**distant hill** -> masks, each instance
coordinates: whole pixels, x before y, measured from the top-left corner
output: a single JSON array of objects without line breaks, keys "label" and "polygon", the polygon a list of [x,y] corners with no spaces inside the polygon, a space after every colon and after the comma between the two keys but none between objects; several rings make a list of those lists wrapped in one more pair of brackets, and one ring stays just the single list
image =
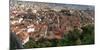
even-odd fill
[{"label": "distant hill", "polygon": [[25,2],[21,1],[18,1],[18,3],[22,4],[26,4],[26,3],[35,5],[42,6],[47,6],[51,8],[60,8],[58,9],[63,8],[69,8],[73,9],[86,10],[86,9],[93,10],[95,9],[95,6],[93,5],[81,5],[73,4],[69,4],[57,3],[51,3],[47,2],[49,3],[45,2],[40,2],[28,1],[23,1]]}]

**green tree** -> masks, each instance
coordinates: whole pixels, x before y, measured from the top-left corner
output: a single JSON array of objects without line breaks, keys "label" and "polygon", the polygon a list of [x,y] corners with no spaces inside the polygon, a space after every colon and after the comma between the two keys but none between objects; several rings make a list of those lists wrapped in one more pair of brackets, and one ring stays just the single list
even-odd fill
[{"label": "green tree", "polygon": [[94,44],[94,25],[88,25],[84,27],[82,27],[83,31],[83,32],[81,36],[82,45],[83,44]]}]

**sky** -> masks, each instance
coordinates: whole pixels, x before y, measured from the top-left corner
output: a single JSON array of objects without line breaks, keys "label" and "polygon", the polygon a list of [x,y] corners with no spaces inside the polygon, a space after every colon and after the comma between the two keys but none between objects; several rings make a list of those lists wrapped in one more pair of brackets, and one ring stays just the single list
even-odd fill
[{"label": "sky", "polygon": [[22,0],[25,1],[33,1],[46,2],[56,3],[60,3],[71,4],[76,4],[89,5],[95,5],[95,0]]}]

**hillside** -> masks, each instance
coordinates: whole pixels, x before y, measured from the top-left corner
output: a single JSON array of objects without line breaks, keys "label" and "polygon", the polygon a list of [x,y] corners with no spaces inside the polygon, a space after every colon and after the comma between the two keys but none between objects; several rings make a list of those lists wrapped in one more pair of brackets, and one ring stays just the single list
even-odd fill
[{"label": "hillside", "polygon": [[[95,15],[94,17],[95,13],[94,10],[94,6],[84,5],[78,5],[66,4],[50,3],[34,2],[29,2],[25,1],[27,2],[21,1],[19,1],[15,3],[14,2],[13,5],[10,5],[10,28],[11,32],[15,32],[17,36],[21,39],[22,43],[25,47],[25,48],[29,48],[46,47],[52,47],[61,46],[76,45],[83,44],[81,45],[86,44],[94,44],[94,23],[95,25],[94,21]],[[13,3],[11,3],[9,3],[11,4]]]}]

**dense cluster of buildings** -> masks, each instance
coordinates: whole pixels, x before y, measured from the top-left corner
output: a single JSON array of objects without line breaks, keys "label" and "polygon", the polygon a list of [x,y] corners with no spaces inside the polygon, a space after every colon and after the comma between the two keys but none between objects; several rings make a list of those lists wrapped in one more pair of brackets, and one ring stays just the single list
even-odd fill
[{"label": "dense cluster of buildings", "polygon": [[11,31],[16,33],[16,34],[21,40],[24,45],[28,40],[29,42],[29,38],[31,38],[35,41],[38,41],[40,39],[50,39],[48,40],[55,39],[61,39],[65,36],[63,35],[69,31],[73,30],[73,28],[77,28],[81,30],[80,27],[85,24],[90,23],[92,23],[94,21],[94,17],[91,16],[91,13],[89,14],[84,11],[80,10],[69,9],[65,8],[67,9],[61,9],[58,11],[55,10],[57,9],[48,8],[50,7],[46,6],[42,7],[43,5],[41,7],[37,5],[23,4],[19,3],[21,4],[15,4],[11,6],[10,7],[10,27]]}]

